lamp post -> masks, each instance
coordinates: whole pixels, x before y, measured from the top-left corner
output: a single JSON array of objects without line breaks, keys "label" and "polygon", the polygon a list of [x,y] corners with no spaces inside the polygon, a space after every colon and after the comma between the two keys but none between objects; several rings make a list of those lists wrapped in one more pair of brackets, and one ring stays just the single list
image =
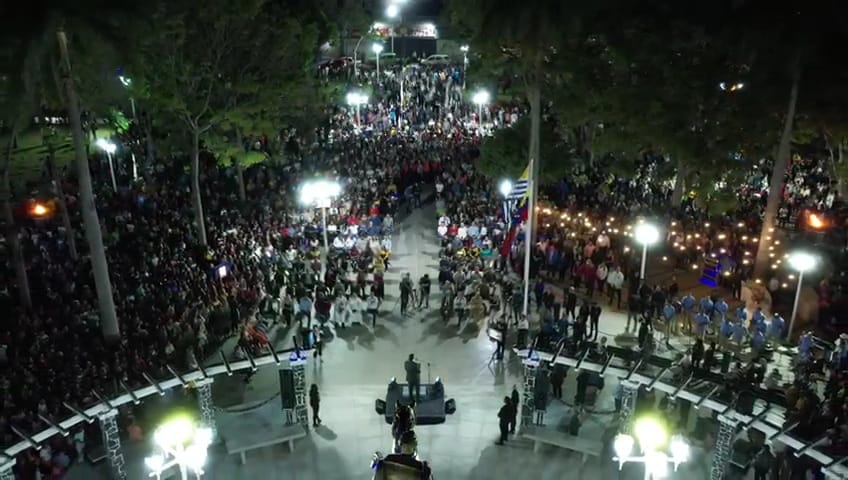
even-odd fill
[{"label": "lamp post", "polygon": [[465,90],[466,86],[466,72],[467,68],[468,60],[467,54],[469,50],[469,45],[463,45],[459,48],[463,53],[463,71],[462,69],[463,80],[462,89]]},{"label": "lamp post", "polygon": [[[128,77],[124,76],[119,76],[119,79],[122,84],[125,87],[129,89],[132,84],[132,79]],[[134,100],[134,96],[130,95],[131,111],[134,121],[136,122],[138,121],[136,112],[136,108]]]},{"label": "lamp post", "polygon": [[791,266],[799,272],[796,291],[789,327],[787,334],[787,339],[791,339],[798,308],[802,286],[804,273],[813,269],[818,263],[816,256],[806,252],[799,251],[791,253],[788,259]]},{"label": "lamp post", "polygon": [[300,199],[303,204],[316,206],[321,208],[322,216],[322,221],[323,241],[325,253],[322,263],[322,275],[326,268],[326,256],[329,251],[329,246],[327,230],[327,221],[326,212],[331,203],[332,199],[338,196],[341,192],[341,187],[337,182],[324,179],[319,179],[305,182],[301,187],[300,192]]},{"label": "lamp post", "polygon": [[378,80],[380,76],[380,55],[384,48],[382,44],[377,43],[373,44],[372,49],[376,55],[376,69]]},{"label": "lamp post", "polygon": [[478,90],[472,98],[473,103],[475,103],[478,107],[478,119],[480,126],[482,126],[483,120],[482,114],[483,110],[482,109],[484,104],[488,104],[490,100],[490,94],[485,90]]},{"label": "lamp post", "polygon": [[[668,443],[668,434],[664,426],[656,420],[650,417],[644,417],[637,420],[634,426],[636,438],[628,434],[619,434],[614,441],[614,449],[616,456],[612,459],[617,462],[620,470],[625,463],[643,463],[645,467],[644,480],[658,480],[667,477],[669,462],[673,465],[674,472],[678,469],[679,465],[689,460],[690,452],[690,446],[680,435],[673,436],[666,452],[660,449]],[[642,455],[633,455],[634,447],[637,441]]]},{"label": "lamp post", "polygon": [[154,443],[161,451],[145,458],[145,464],[151,470],[149,476],[160,480],[165,471],[175,466],[179,468],[181,480],[188,480],[189,470],[194,474],[197,480],[204,474],[203,467],[207,457],[207,449],[213,439],[213,433],[211,429],[203,427],[197,428],[189,418],[175,418],[160,426],[154,433]]},{"label": "lamp post", "polygon": [[504,199],[503,203],[504,215],[504,219],[507,225],[511,224],[510,223],[509,214],[509,197],[512,191],[513,187],[513,183],[507,179],[503,179],[499,184],[499,191]]},{"label": "lamp post", "polygon": [[351,92],[347,94],[347,102],[349,106],[355,106],[356,124],[358,128],[361,124],[360,113],[360,104],[366,104],[368,100],[368,96],[366,94],[359,92]]},{"label": "lamp post", "polygon": [[[387,6],[385,13],[387,17],[391,19],[395,19],[399,16],[400,12],[400,7],[397,3],[392,3]],[[394,54],[394,23],[393,21],[390,27],[390,51]]]},{"label": "lamp post", "polygon": [[113,191],[117,192],[116,176],[115,176],[113,160],[113,154],[116,150],[116,145],[112,142],[108,140],[101,138],[96,141],[96,146],[105,152],[106,152],[107,156],[111,179],[111,182],[113,187]]},{"label": "lamp post", "polygon": [[659,239],[659,230],[653,224],[647,223],[640,223],[635,229],[635,237],[638,243],[642,244],[642,253],[640,273],[640,284],[644,284],[646,271],[647,247],[656,243]]}]

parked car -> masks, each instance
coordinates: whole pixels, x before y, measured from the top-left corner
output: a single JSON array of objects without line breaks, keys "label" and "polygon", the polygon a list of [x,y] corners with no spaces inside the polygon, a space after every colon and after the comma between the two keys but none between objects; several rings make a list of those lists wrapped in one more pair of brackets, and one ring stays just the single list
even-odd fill
[{"label": "parked car", "polygon": [[447,65],[450,63],[450,59],[448,55],[442,54],[435,54],[427,57],[421,60],[421,63],[425,65],[430,65],[434,66],[443,65]]}]

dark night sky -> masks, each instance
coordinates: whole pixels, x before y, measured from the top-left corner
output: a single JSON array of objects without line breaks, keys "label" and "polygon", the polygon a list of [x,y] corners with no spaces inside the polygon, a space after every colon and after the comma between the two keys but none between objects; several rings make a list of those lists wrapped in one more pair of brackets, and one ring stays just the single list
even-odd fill
[{"label": "dark night sky", "polygon": [[444,0],[408,0],[404,6],[404,14],[413,17],[437,17],[439,16],[444,5]]}]

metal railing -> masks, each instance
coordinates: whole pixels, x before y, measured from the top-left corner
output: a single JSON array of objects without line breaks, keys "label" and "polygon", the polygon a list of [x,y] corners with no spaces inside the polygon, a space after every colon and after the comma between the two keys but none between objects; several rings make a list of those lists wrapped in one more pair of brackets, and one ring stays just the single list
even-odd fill
[{"label": "metal railing", "polygon": [[71,428],[84,422],[90,423],[124,405],[141,403],[145,398],[157,395],[161,396],[174,387],[186,387],[222,374],[231,375],[237,371],[249,369],[254,370],[267,365],[303,360],[308,351],[297,348],[291,348],[278,351],[273,350],[268,354],[256,357],[251,356],[245,349],[247,360],[229,361],[223,351],[219,352],[223,363],[205,368],[201,366],[189,373],[179,373],[170,366],[166,367],[174,377],[157,382],[147,373],[143,374],[149,385],[131,391],[122,381],[121,386],[125,392],[113,398],[107,398],[101,393],[95,390],[90,393],[99,401],[96,405],[83,409],[65,402],[63,404],[73,415],[59,422],[55,422],[41,415],[41,420],[48,425],[46,429],[31,435],[12,427],[14,433],[19,436],[22,440],[8,448],[0,455],[0,472],[9,471],[14,465],[16,456],[31,448],[40,448],[41,444],[56,435],[68,436]]},{"label": "metal railing", "polygon": [[741,413],[734,408],[734,402],[727,404],[712,398],[719,388],[716,386],[706,394],[697,393],[686,389],[691,377],[682,385],[675,385],[660,379],[667,370],[663,368],[660,373],[653,375],[637,372],[643,361],[634,362],[634,367],[630,369],[611,365],[613,358],[609,358],[603,364],[591,362],[584,354],[579,358],[573,358],[541,351],[522,350],[518,352],[523,358],[528,358],[532,351],[532,359],[617,377],[629,380],[663,392],[673,397],[685,399],[690,402],[697,408],[706,408],[722,415],[747,428],[752,428],[763,433],[769,442],[778,441],[793,449],[798,457],[805,455],[823,465],[823,472],[831,478],[848,479],[848,467],[842,463],[848,458],[835,458],[816,448],[816,444],[791,436],[788,432],[798,424],[784,429],[785,411],[783,407],[771,405],[756,405],[751,414]]}]

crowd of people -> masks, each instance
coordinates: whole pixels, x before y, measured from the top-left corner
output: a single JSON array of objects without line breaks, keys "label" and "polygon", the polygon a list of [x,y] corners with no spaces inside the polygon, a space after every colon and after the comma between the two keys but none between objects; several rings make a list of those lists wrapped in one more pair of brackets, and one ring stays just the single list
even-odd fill
[{"label": "crowd of people", "polygon": [[[121,331],[121,343],[113,346],[102,341],[95,291],[85,252],[74,260],[59,219],[32,223],[20,231],[34,304],[31,310],[18,305],[14,292],[6,289],[0,297],[9,318],[0,331],[5,372],[0,380],[0,433],[4,446],[19,441],[11,427],[31,433],[46,426],[38,415],[60,420],[66,413],[62,404],[85,405],[94,402],[93,390],[109,394],[145,382],[144,373],[156,378],[167,374],[167,366],[193,367],[232,334],[248,347],[270,342],[261,333],[263,302],[280,300],[281,318],[313,334],[304,340],[320,343],[321,328],[328,320],[343,328],[358,311],[374,327],[384,295],[383,274],[391,266],[391,232],[403,214],[422,204],[423,184],[433,185],[437,213],[435,233],[443,239],[437,286],[443,293],[440,309],[443,321],[486,323],[500,359],[512,324],[519,347],[529,342],[531,329],[556,340],[573,335],[578,343],[596,341],[603,308],[628,309],[638,325],[639,346],[647,346],[647,331],[657,324],[690,326],[702,337],[709,332],[736,341],[736,328],[723,326],[734,314],[716,306],[717,298],[691,305],[672,280],[654,288],[639,285],[635,257],[614,221],[666,208],[673,186],[649,180],[659,159],[646,157],[632,177],[617,176],[596,167],[578,170],[545,193],[558,214],[541,212],[539,243],[532,246],[534,284],[532,299],[541,322],[534,326],[522,312],[525,299],[518,275],[496,276],[496,272],[522,263],[524,242],[520,235],[508,251],[500,251],[511,225],[491,181],[473,167],[484,130],[512,125],[526,110],[521,104],[499,104],[478,111],[463,100],[456,69],[413,65],[378,77],[368,73],[357,79],[373,88],[372,99],[357,110],[331,105],[325,122],[312,135],[284,130],[273,143],[267,137],[246,139],[244,148],[265,151],[275,158],[244,171],[204,153],[201,184],[209,245],[200,245],[193,225],[186,158],[162,156],[155,165],[146,165],[142,181],[130,183],[129,169],[119,165],[120,190],[113,193],[103,165],[93,161],[98,203]],[[704,256],[720,252],[729,262],[733,286],[746,277],[745,243],[757,229],[754,211],[727,213],[712,228],[697,203],[688,200],[674,213],[667,241],[678,265],[688,268]],[[833,186],[817,163],[794,161],[787,184],[787,210],[834,207]],[[299,205],[297,190],[306,181],[321,176],[340,182],[342,194],[328,210],[327,223],[332,245],[322,269],[320,211]],[[833,438],[843,438],[846,354],[839,353],[838,369],[829,369],[826,418],[837,420]],[[405,307],[429,307],[430,277],[401,281]],[[759,318],[741,319],[751,340],[774,333]],[[74,460],[76,449],[55,449],[70,460],[42,459],[40,468],[49,470]],[[63,190],[72,213],[78,200],[73,179],[64,178]],[[762,164],[760,176],[752,173],[751,184],[761,184],[769,169]],[[269,143],[286,144],[285,154],[271,151]],[[762,206],[764,195],[751,191],[750,201]],[[800,402],[799,415],[810,412],[812,401]],[[548,287],[546,282],[565,281],[564,291]],[[3,285],[10,285],[13,272],[10,265]],[[695,225],[707,224],[705,234],[695,233]],[[24,459],[21,470],[39,462]],[[242,185],[248,200],[239,198]]]}]

